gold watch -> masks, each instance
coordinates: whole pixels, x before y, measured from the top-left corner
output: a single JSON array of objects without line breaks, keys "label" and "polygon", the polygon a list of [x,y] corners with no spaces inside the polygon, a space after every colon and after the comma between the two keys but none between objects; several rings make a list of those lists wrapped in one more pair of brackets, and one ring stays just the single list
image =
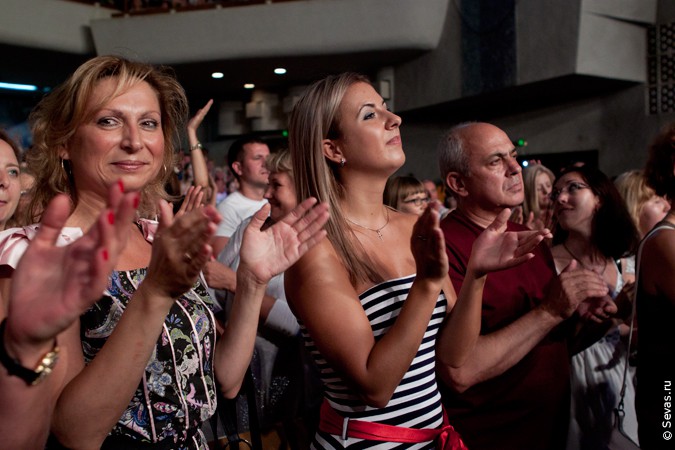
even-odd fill
[{"label": "gold watch", "polygon": [[22,379],[29,385],[36,385],[42,382],[52,371],[58,360],[59,354],[59,347],[55,344],[52,350],[45,354],[35,369],[29,369],[23,366],[19,360],[9,355],[6,350],[4,343],[4,334],[6,321],[6,317],[0,324],[0,362],[6,369],[10,375],[16,376]]}]

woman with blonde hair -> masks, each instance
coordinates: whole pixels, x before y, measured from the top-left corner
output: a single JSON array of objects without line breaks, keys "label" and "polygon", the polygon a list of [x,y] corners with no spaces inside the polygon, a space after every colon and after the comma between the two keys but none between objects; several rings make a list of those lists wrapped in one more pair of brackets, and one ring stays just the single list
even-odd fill
[{"label": "woman with blonde hair", "polygon": [[553,203],[550,199],[550,195],[556,178],[552,171],[541,164],[535,163],[527,166],[523,171],[523,180],[525,191],[525,197],[523,205],[523,220],[526,225],[534,229],[542,229],[547,227],[551,228],[551,220],[553,212]]},{"label": "woman with blonde hair", "polygon": [[[33,220],[39,219],[49,201],[60,193],[68,195],[72,207],[60,237],[61,243],[77,240],[96,223],[110,195],[133,194],[139,217],[126,225],[127,240],[100,299],[57,338],[63,353],[53,397],[57,399],[51,431],[60,444],[70,448],[102,448],[106,449],[149,448],[208,449],[201,425],[216,409],[216,380],[225,396],[236,396],[251,358],[264,289],[270,278],[293,262],[322,235],[321,225],[328,217],[324,205],[312,209],[313,199],[302,204],[289,216],[264,232],[260,229],[270,209],[259,210],[247,231],[237,275],[238,287],[231,322],[217,336],[211,301],[200,271],[212,254],[210,243],[220,219],[214,207],[197,208],[174,219],[163,188],[173,165],[176,138],[187,114],[187,99],[181,86],[167,70],[113,56],[100,56],[83,63],[67,80],[45,97],[31,114],[35,145],[28,158],[36,177],[36,189],[29,212]],[[13,230],[4,245],[7,268],[13,268],[35,233],[35,225]],[[2,285],[6,290],[13,280],[5,278]],[[114,215],[106,216],[112,224]]]},{"label": "woman with blonde hair", "polygon": [[[438,204],[430,205],[420,217],[402,213],[383,205],[383,191],[388,178],[405,162],[400,132],[401,118],[387,109],[383,100],[365,77],[351,72],[326,78],[310,86],[291,112],[289,138],[298,201],[313,196],[330,204],[331,216],[327,225],[328,236],[286,272],[285,283],[288,302],[298,317],[306,343],[320,371],[325,393],[319,428],[311,448],[332,449],[355,445],[361,448],[399,448],[404,441],[406,448],[434,448],[434,440],[443,426],[443,414],[435,375],[436,335],[439,340],[438,350],[451,365],[459,366],[470,356],[480,329],[481,295],[487,272],[520,263],[532,256],[527,252],[543,239],[540,232],[505,233],[508,209],[477,239],[465,281],[458,299],[448,277],[448,265],[443,236],[439,226]],[[454,448],[465,448],[451,426],[447,430]]]}]

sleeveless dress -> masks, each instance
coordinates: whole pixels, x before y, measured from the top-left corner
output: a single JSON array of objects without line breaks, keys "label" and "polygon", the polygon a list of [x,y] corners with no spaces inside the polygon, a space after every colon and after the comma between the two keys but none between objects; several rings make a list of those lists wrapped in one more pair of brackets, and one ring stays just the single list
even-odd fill
[{"label": "sleeveless dress", "polygon": [[[306,346],[318,367],[324,387],[324,395],[330,406],[344,416],[364,421],[368,421],[411,428],[441,428],[443,420],[443,415],[440,396],[435,375],[435,348],[436,336],[445,317],[447,302],[441,291],[421,344],[414,359],[388,404],[383,408],[375,408],[366,405],[321,355],[303,324],[301,330]],[[411,276],[385,281],[367,290],[358,297],[371,325],[376,340],[382,337],[390,328],[398,316],[415,278]],[[388,449],[435,449],[434,441],[417,444],[391,443],[350,438],[343,441],[341,437],[318,431],[312,444],[312,449],[340,449],[344,448],[357,449],[367,448]]]},{"label": "sleeveless dress", "polygon": [[[208,449],[208,444],[200,428],[201,424],[213,414],[216,408],[216,391],[213,367],[213,354],[216,336],[215,321],[211,310],[212,302],[207,291],[201,275],[193,288],[175,300],[165,320],[155,348],[148,362],[142,380],[124,412],[101,448],[129,448],[129,440],[152,444],[183,450]],[[147,268],[125,271],[114,271],[109,278],[108,285],[101,299],[80,317],[82,347],[86,365],[90,363],[103,346],[120,319],[131,297],[145,277]],[[0,233],[0,263],[15,267],[31,239],[35,236],[37,225],[27,227],[10,229]],[[57,245],[67,245],[83,235],[80,228],[64,228]],[[148,241],[152,242],[157,222],[141,220],[139,227]]]},{"label": "sleeveless dress", "polygon": [[[585,349],[574,355],[571,360],[571,405],[570,424],[567,445],[567,450],[593,450],[607,448],[611,434],[614,417],[613,410],[619,403],[627,346],[621,338],[618,326],[614,326],[600,339]],[[635,387],[634,383],[635,367],[629,367],[627,376],[624,403],[625,414],[623,423],[624,431],[637,443],[637,420],[635,410]],[[617,277],[616,286],[610,295],[614,300],[622,290],[624,282],[620,272],[616,267]]]},{"label": "sleeveless dress", "polygon": [[[668,432],[672,433],[673,419],[672,415],[673,389],[672,383],[675,379],[675,368],[672,362],[675,351],[675,339],[673,335],[673,324],[675,320],[675,306],[665,293],[650,294],[644,290],[644,281],[639,281],[637,293],[637,319],[639,337],[638,341],[637,396],[636,402],[639,425],[640,446],[645,449],[659,449],[672,448],[672,441],[666,440]],[[675,228],[670,222],[662,221],[654,227],[652,231],[643,241],[642,246],[653,232],[661,233],[663,228]],[[642,254],[638,263],[642,279],[645,272],[644,259],[652,255]],[[667,410],[670,410],[670,416],[666,418]]]}]

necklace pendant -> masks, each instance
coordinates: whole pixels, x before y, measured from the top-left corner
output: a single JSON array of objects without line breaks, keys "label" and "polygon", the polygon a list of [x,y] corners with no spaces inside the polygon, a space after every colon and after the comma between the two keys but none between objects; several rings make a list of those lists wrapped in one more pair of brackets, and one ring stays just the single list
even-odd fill
[{"label": "necklace pendant", "polygon": [[375,230],[378,236],[378,237],[381,241],[383,240],[383,236],[382,235],[381,230]]}]

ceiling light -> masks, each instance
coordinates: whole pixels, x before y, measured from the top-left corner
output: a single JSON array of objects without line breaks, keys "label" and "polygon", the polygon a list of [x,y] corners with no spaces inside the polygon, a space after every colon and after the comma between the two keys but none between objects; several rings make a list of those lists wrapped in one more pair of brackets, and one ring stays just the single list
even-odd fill
[{"label": "ceiling light", "polygon": [[216,79],[220,79],[224,77],[224,74],[221,72],[213,72],[211,75],[212,78]]},{"label": "ceiling light", "polygon": [[274,69],[274,73],[280,75],[286,74],[287,70],[285,68],[279,67]]},{"label": "ceiling light", "polygon": [[37,86],[33,85],[22,84],[10,83],[0,82],[0,88],[5,89],[15,90],[30,91],[35,91],[37,90]]},{"label": "ceiling light", "polygon": [[251,89],[255,88],[255,84],[251,83],[246,83],[245,85],[244,83],[244,88],[247,89]]}]

